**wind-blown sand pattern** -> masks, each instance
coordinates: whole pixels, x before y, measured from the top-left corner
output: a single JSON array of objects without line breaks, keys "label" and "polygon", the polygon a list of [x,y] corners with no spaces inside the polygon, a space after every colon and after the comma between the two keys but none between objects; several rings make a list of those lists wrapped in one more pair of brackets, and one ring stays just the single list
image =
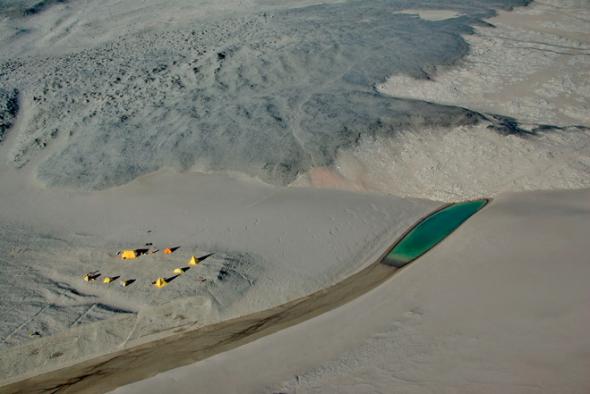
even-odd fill
[{"label": "wind-blown sand pattern", "polygon": [[[165,329],[190,325],[206,325],[276,306],[311,293],[342,280],[376,259],[377,255],[421,216],[441,204],[434,202],[327,190],[281,189],[219,176],[162,173],[140,178],[128,185],[95,194],[67,192],[54,190],[41,196],[32,190],[23,197],[22,179],[18,178],[7,188],[0,189],[0,200],[16,208],[8,212],[2,211],[4,224],[19,220],[25,228],[5,224],[6,232],[0,239],[2,249],[8,252],[0,266],[3,287],[8,291],[0,303],[5,318],[0,326],[3,340],[0,355],[0,373],[5,378],[107,353]],[[175,243],[183,246],[170,257],[160,254],[143,256],[128,263],[116,258],[115,252],[131,245],[143,245],[147,239],[159,246]],[[161,276],[171,276],[174,268],[185,265],[191,255],[203,255],[211,251],[217,253],[158,291],[150,282]],[[118,275],[138,280],[129,287],[84,282],[81,275],[97,269],[104,275]],[[65,230],[54,230],[51,236],[44,232],[57,220]],[[97,210],[108,213],[98,220],[92,220]],[[28,335],[36,330],[43,337],[35,340]],[[28,225],[40,229],[37,234],[26,230]]]},{"label": "wind-blown sand pattern", "polygon": [[[179,367],[236,347],[310,319],[345,304],[366,293],[387,280],[402,268],[414,261],[418,257],[398,259],[400,255],[395,252],[411,234],[421,230],[421,225],[442,212],[450,210],[460,217],[457,222],[445,230],[444,238],[454,231],[462,223],[488,202],[484,200],[476,202],[477,208],[467,208],[469,212],[461,213],[461,205],[441,207],[423,218],[407,231],[374,262],[362,270],[336,284],[306,296],[267,310],[195,329],[193,325],[180,327],[173,331],[165,331],[160,327],[162,339],[152,338],[142,344],[127,348],[107,355],[33,377],[19,380],[2,388],[5,392],[37,392],[41,393],[54,390],[62,392],[102,392],[126,384],[152,376],[156,373]],[[421,255],[431,250],[440,240],[436,241],[420,252]],[[112,324],[106,331],[114,330]],[[157,316],[150,324],[157,323]],[[430,238],[429,233],[423,237]],[[470,206],[474,203],[464,203]]]},{"label": "wind-blown sand pattern", "polygon": [[[495,195],[504,191],[589,187],[590,140],[590,34],[588,27],[588,5],[582,2],[542,2],[486,19],[487,24],[475,26],[475,33],[463,36],[470,47],[469,53],[455,65],[433,67],[423,76],[398,72],[376,87],[380,92],[392,96],[466,108],[485,114],[492,120],[495,114],[511,117],[521,132],[491,133],[487,121],[453,128],[429,127],[409,128],[398,131],[395,136],[363,136],[356,148],[340,150],[328,181],[311,171],[299,183],[355,190],[377,190],[395,194],[447,200],[484,195]],[[338,179],[337,184],[329,179]]]},{"label": "wind-blown sand pattern", "polygon": [[186,365],[234,348],[317,316],[343,304],[370,290],[395,274],[399,269],[377,262],[336,285],[271,309],[195,329],[179,328],[160,339],[152,338],[149,342],[110,353],[104,356],[9,384],[1,388],[3,392],[10,393],[26,392],[30,393],[61,392],[105,392],[119,386],[150,377],[157,373]]},{"label": "wind-blown sand pattern", "polygon": [[393,390],[408,393],[495,393],[499,390],[514,393],[556,392],[585,393],[590,387],[590,382],[585,371],[590,362],[586,350],[590,348],[590,340],[585,333],[590,324],[587,306],[590,301],[586,280],[590,272],[585,250],[590,222],[590,191],[530,192],[506,195],[496,198],[482,211],[471,218],[447,239],[380,286],[346,305],[316,318],[198,363],[176,369],[113,391],[117,393],[157,393],[164,390],[235,393],[352,393],[365,392],[388,393]]},{"label": "wind-blown sand pattern", "polygon": [[[0,0],[0,315],[0,382],[41,379],[43,374],[100,359],[132,357],[127,349],[150,349],[174,330],[201,334],[212,326],[229,330],[227,348],[216,346],[203,354],[183,346],[183,362],[137,368],[132,379],[113,363],[109,373],[119,377],[109,385],[92,372],[78,383],[99,392],[152,376],[116,390],[123,392],[405,392],[410,393],[443,392],[587,393],[590,346],[585,335],[589,328],[584,236],[589,232],[590,145],[588,77],[588,7],[584,1],[468,0],[373,1],[269,0],[127,0],[39,1]],[[278,313],[297,325],[270,328],[238,318],[280,308],[357,276],[419,218],[447,202],[489,197],[494,201],[459,230],[390,281],[333,299],[327,310],[304,304],[297,316]],[[161,250],[129,261],[117,259],[117,251],[131,248]],[[247,344],[234,336],[228,321],[237,322],[255,341]],[[188,266],[189,257],[212,254],[198,265]],[[171,280],[161,289],[151,283],[159,277]],[[208,338],[196,335],[194,344],[212,345]],[[98,280],[85,282],[83,276],[98,271]],[[105,276],[120,277],[110,284],[101,282]],[[172,255],[160,251],[180,246]],[[164,359],[174,360],[172,346]]]},{"label": "wind-blown sand pattern", "polygon": [[[274,184],[287,185],[312,167],[333,165],[339,150],[354,148],[363,137],[394,137],[398,131],[431,126],[453,127],[478,123],[480,118],[475,112],[386,97],[373,90],[375,83],[399,72],[423,78],[435,67],[453,64],[469,50],[462,34],[469,33],[481,18],[491,16],[494,7],[523,4],[520,0],[505,1],[464,2],[464,17],[432,22],[399,12],[401,4],[389,1],[340,3],[257,12],[246,7],[244,14],[198,20],[193,24],[177,23],[174,29],[152,29],[133,35],[123,35],[105,44],[74,50],[61,41],[93,34],[93,19],[83,3],[67,5],[70,22],[60,21],[51,31],[62,29],[65,22],[76,25],[61,38],[50,39],[43,47],[52,48],[58,55],[49,55],[23,44],[40,33],[35,30],[5,37],[8,42],[0,69],[0,84],[20,90],[20,121],[7,156],[17,168],[36,160],[37,176],[47,185],[89,189],[99,189],[127,182],[140,175],[166,167],[212,171],[227,170],[238,171]],[[53,14],[34,16],[42,26],[50,22]],[[36,57],[22,61],[31,52]],[[27,20],[20,29],[30,28]]]},{"label": "wind-blown sand pattern", "polygon": [[490,25],[476,27],[476,34],[464,36],[470,47],[470,53],[455,66],[434,68],[427,79],[418,79],[401,74],[395,75],[379,86],[380,91],[398,97],[405,97],[443,104],[456,105],[475,110],[496,113],[511,116],[524,123],[543,123],[561,126],[590,125],[589,99],[590,95],[590,33],[587,20],[588,4],[584,2],[566,1],[537,1],[533,7],[520,8],[512,12],[500,12],[499,16],[488,20]]}]

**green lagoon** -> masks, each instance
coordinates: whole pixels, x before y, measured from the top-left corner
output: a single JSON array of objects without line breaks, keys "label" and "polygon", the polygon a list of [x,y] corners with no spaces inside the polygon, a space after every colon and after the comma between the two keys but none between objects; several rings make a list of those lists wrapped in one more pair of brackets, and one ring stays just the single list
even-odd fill
[{"label": "green lagoon", "polygon": [[400,268],[419,257],[439,243],[449,235],[463,223],[487,204],[488,200],[483,199],[472,201],[452,204],[432,214],[420,222],[412,229],[398,242],[384,259],[383,263]]}]

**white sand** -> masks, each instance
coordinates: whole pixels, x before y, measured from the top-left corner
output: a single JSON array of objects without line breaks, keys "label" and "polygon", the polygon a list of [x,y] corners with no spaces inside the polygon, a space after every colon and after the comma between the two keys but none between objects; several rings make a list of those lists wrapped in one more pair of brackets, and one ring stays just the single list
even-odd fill
[{"label": "white sand", "polygon": [[[588,393],[590,386],[587,371],[590,364],[590,342],[586,333],[590,327],[589,296],[586,277],[590,274],[586,247],[590,224],[590,191],[534,192],[501,195],[444,242],[391,281],[351,303],[322,316],[224,354],[115,390],[122,393],[173,391],[177,392],[272,393],[458,393]],[[504,28],[479,30],[489,33],[493,31],[497,38],[470,36],[473,52],[463,66],[436,74],[436,82],[421,82],[396,75],[381,89],[393,95],[466,106],[487,112],[516,116],[534,123],[588,124],[584,74],[587,58],[576,45],[583,41],[588,24],[586,3],[570,2],[558,6],[543,3],[493,20]],[[542,25],[541,42],[521,44],[499,36],[512,34],[524,16],[525,39]],[[359,183],[348,182],[342,174],[320,170],[316,180],[355,189]],[[564,49],[567,53],[556,58],[547,50],[555,47],[555,40],[574,40],[573,48]],[[562,157],[538,169],[540,174],[568,161]],[[550,98],[548,82],[557,84],[558,94]],[[486,182],[473,173],[466,182]],[[567,149],[556,147],[545,152],[565,153]],[[526,14],[543,24],[527,23]],[[579,161],[583,173],[587,158]],[[513,162],[506,169],[520,170]],[[510,77],[524,81],[519,87]],[[482,88],[491,91],[482,98]],[[485,55],[497,46],[491,57]]]},{"label": "white sand", "polygon": [[403,75],[394,75],[377,88],[382,92],[390,95],[464,107],[481,111],[512,116],[523,122],[563,125],[590,125],[590,22],[590,9],[587,2],[566,1],[562,2],[535,1],[532,6],[517,9],[512,12],[500,11],[498,16],[488,21],[496,27],[476,27],[476,34],[464,36],[470,47],[470,54],[461,61],[460,67],[441,68],[431,75],[431,80],[419,80]]},{"label": "white sand", "polygon": [[390,193],[394,195],[452,201],[464,198],[476,198],[483,195],[495,196],[503,192],[546,189],[574,189],[590,187],[590,129],[572,129],[565,132],[551,132],[534,135],[503,135],[489,130],[486,123],[475,126],[465,126],[453,128],[424,128],[397,132],[395,138],[382,137],[362,139],[357,148],[340,151],[334,169],[321,171],[314,169],[298,182],[318,187],[339,188],[358,191],[375,190]]},{"label": "white sand", "polygon": [[449,10],[420,9],[406,9],[398,13],[402,14],[406,14],[415,15],[423,19],[430,21],[439,21],[447,19],[454,18],[460,16],[460,13]]},{"label": "white sand", "polygon": [[[496,27],[476,27],[475,34],[463,36],[471,48],[469,54],[456,65],[440,67],[429,75],[430,79],[418,79],[402,74],[393,75],[384,83],[378,85],[376,89],[387,95],[467,108],[485,113],[514,117],[524,129],[532,129],[541,123],[562,126],[564,130],[541,131],[532,135],[522,134],[504,135],[491,132],[486,121],[474,126],[407,129],[396,133],[394,137],[366,138],[354,149],[340,150],[333,169],[313,169],[296,183],[318,187],[333,187],[351,190],[374,190],[398,195],[447,200],[484,195],[493,196],[503,192],[544,189],[576,189],[590,187],[590,23],[590,8],[586,2],[535,2],[531,5],[509,12],[499,11],[499,15],[488,20]],[[574,125],[586,126],[582,128],[566,127]],[[418,14],[420,10],[403,11]]]},{"label": "white sand", "polygon": [[431,393],[586,393],[590,388],[590,379],[586,373],[590,362],[590,340],[586,334],[590,326],[588,279],[590,272],[586,251],[587,235],[590,230],[590,190],[570,192],[534,192],[502,196],[470,220],[443,243],[380,287],[345,306],[299,325],[202,362],[161,374],[153,378],[120,388],[117,393],[157,393],[166,390],[177,392],[270,393]]},{"label": "white sand", "polygon": [[[527,130],[541,123],[567,127],[562,131],[539,132],[534,135],[503,135],[490,132],[486,121],[474,126],[409,129],[396,133],[395,137],[366,138],[355,149],[340,150],[334,169],[318,168],[301,177],[296,184],[352,190],[376,190],[397,195],[449,200],[465,197],[476,197],[483,194],[491,196],[508,191],[547,189],[573,189],[589,187],[590,143],[590,22],[590,8],[587,3],[571,1],[541,2],[511,12],[499,11],[499,15],[489,20],[495,27],[476,27],[476,33],[464,37],[470,47],[470,53],[456,65],[439,68],[426,79],[418,79],[402,74],[394,75],[376,88],[381,92],[388,95],[468,108],[476,111],[514,117]],[[419,10],[404,10],[427,19]],[[573,125],[582,125],[586,128],[567,128]]]},{"label": "white sand", "polygon": [[[51,147],[19,171],[0,164],[0,279],[3,290],[0,329],[0,379],[46,370],[129,346],[172,327],[207,324],[276,305],[332,284],[359,270],[418,218],[440,204],[435,201],[341,191],[271,187],[250,179],[162,170],[119,187],[94,193],[43,188],[35,178],[36,166],[51,153]],[[590,221],[590,193],[586,190],[503,195],[441,245],[385,285],[335,311],[237,349],[120,389],[124,392],[375,392],[548,392],[588,393],[589,318],[585,249]],[[448,200],[514,190],[589,187],[588,131],[526,137],[492,134],[483,139],[486,123],[474,128],[435,130],[415,137],[409,129],[396,146],[378,139],[362,141],[358,149],[341,153],[335,168],[317,168],[311,173],[311,184]],[[394,75],[381,89],[384,93],[511,115],[532,123],[588,124],[586,20],[582,3],[564,7],[544,4],[493,19],[499,29],[480,29],[478,35],[468,37],[474,51],[460,67],[439,71],[431,83]],[[197,18],[218,17],[250,2],[230,2],[182,14],[182,3],[154,14],[163,3],[153,0],[133,7],[117,0],[90,10],[64,4],[51,9],[27,42],[0,42],[5,54],[67,53],[115,39],[117,34],[156,29]],[[124,265],[114,258],[116,249],[141,246],[152,241],[159,247],[182,245],[176,255],[145,257],[134,265]],[[217,253],[212,258],[157,292],[149,282],[183,264],[191,254]],[[126,289],[81,281],[81,274],[94,270],[137,278],[137,282]],[[447,19],[456,15],[407,10],[425,19]],[[10,132],[0,149],[3,158],[18,140]],[[3,20],[0,30],[10,29],[10,21]],[[514,15],[528,22],[514,22]],[[28,336],[37,331],[42,338]]]},{"label": "white sand", "polygon": [[[140,178],[126,186],[93,193],[38,188],[17,172],[5,169],[0,175],[4,186],[0,191],[1,247],[6,252],[1,268],[2,285],[7,291],[0,304],[4,318],[0,326],[4,351],[0,354],[0,376],[5,378],[38,369],[49,368],[132,345],[134,341],[163,329],[192,324],[202,325],[249,313],[283,303],[327,286],[353,273],[368,263],[418,218],[439,205],[429,201],[367,195],[336,191],[270,187],[259,183],[216,175],[160,173]],[[172,256],[145,256],[134,262],[120,262],[114,252],[125,247],[140,247],[149,240],[159,247],[180,245],[181,249]],[[150,284],[159,276],[170,277],[174,268],[184,266],[191,255],[202,255],[209,252],[217,253],[159,291]],[[128,288],[82,281],[82,275],[93,270],[138,280]],[[140,314],[85,328],[84,323],[120,316],[123,312]],[[37,331],[43,338],[31,341],[29,333]],[[23,358],[23,353],[35,355]]]}]

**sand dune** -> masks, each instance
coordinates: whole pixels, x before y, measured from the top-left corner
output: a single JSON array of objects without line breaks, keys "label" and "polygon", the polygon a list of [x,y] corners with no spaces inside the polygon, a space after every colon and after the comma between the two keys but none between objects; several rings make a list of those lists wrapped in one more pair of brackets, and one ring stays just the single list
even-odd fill
[{"label": "sand dune", "polygon": [[271,393],[389,393],[393,390],[406,393],[455,392],[494,393],[500,391],[514,393],[586,393],[590,388],[590,382],[586,374],[590,342],[585,334],[590,324],[586,305],[590,302],[585,279],[589,274],[585,246],[590,223],[590,190],[562,192],[529,192],[501,196],[462,226],[444,242],[376,289],[341,307],[316,318],[202,362],[170,371],[114,391],[118,393],[156,393],[166,389],[178,392]]},{"label": "sand dune", "polygon": [[532,7],[520,8],[511,12],[500,11],[499,16],[489,19],[490,26],[477,27],[477,33],[465,37],[470,46],[470,53],[456,66],[436,68],[427,79],[417,79],[402,75],[394,75],[379,87],[380,91],[398,97],[404,97],[451,105],[457,105],[475,110],[501,114],[514,117],[523,123],[542,123],[563,126],[582,125],[590,128],[590,116],[587,110],[590,98],[590,30],[588,26],[588,3],[569,1],[559,2],[535,1]]},{"label": "sand dune", "polygon": [[[96,360],[121,355],[109,371],[120,378],[109,386],[96,375],[73,374],[102,391],[138,379],[151,378],[117,389],[121,392],[392,392],[557,392],[586,393],[590,388],[586,375],[590,346],[584,334],[588,328],[585,244],[590,222],[587,59],[587,7],[580,1],[534,3],[485,22],[498,10],[526,4],[523,0],[466,1],[392,1],[142,1],[91,0],[71,2],[0,2],[0,288],[0,381],[36,376],[70,365]],[[279,307],[359,274],[417,219],[446,201],[497,195],[493,203],[441,245],[382,286],[346,291],[330,311],[312,303],[295,315],[278,314],[301,324],[263,332],[259,320],[238,322],[237,333],[273,334],[247,344],[237,340],[227,320]],[[216,335],[211,326],[226,330],[228,341],[201,355],[188,350],[182,363],[167,362],[166,368],[183,366],[155,376],[159,368],[138,369],[132,380],[125,377],[126,357],[141,356],[172,329]],[[148,242],[159,248],[181,246],[173,255],[153,254],[125,264],[115,256],[118,249],[146,247]],[[215,253],[158,291],[151,283],[156,277],[169,275],[193,256]],[[82,281],[82,275],[94,271],[137,280],[129,287]],[[198,336],[198,345],[210,346],[209,338]],[[165,356],[174,361],[174,347]]]},{"label": "sand dune", "polygon": [[[5,252],[0,277],[7,292],[0,302],[4,319],[0,327],[2,334],[1,375],[5,378],[111,352],[169,328],[196,324],[201,326],[275,306],[305,295],[341,280],[360,269],[420,216],[439,205],[435,202],[342,192],[270,187],[266,185],[219,176],[192,174],[161,173],[142,178],[124,187],[93,193],[43,189],[27,184],[26,178],[4,176],[6,188],[0,189],[2,234],[0,245]],[[182,245],[171,257],[159,254],[128,262],[118,261],[114,252],[126,247],[141,246],[150,241],[161,249],[166,245]],[[184,274],[162,290],[155,289],[150,282],[161,276],[171,276],[173,268],[185,266],[190,255],[201,255],[215,251],[214,256]],[[83,282],[82,275],[93,270],[138,280],[130,287]],[[30,332],[38,332],[43,338],[29,337]],[[108,318],[106,326],[99,323]]]}]

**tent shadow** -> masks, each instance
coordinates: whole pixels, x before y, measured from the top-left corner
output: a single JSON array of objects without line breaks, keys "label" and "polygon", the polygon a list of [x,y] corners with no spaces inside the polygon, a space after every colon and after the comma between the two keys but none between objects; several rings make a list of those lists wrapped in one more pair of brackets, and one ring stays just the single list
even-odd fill
[{"label": "tent shadow", "polygon": [[138,248],[140,249],[135,249],[135,251],[138,257],[142,255],[147,254],[149,251],[149,249],[145,248]]},{"label": "tent shadow", "polygon": [[211,253],[198,257],[199,262],[201,262],[214,255],[216,253]]},{"label": "tent shadow", "polygon": [[123,281],[124,283],[124,287],[126,287],[132,284],[137,280],[135,279],[130,279]]},{"label": "tent shadow", "polygon": [[169,283],[174,280],[181,275],[177,274],[170,277],[166,278],[165,277],[165,281]]}]

